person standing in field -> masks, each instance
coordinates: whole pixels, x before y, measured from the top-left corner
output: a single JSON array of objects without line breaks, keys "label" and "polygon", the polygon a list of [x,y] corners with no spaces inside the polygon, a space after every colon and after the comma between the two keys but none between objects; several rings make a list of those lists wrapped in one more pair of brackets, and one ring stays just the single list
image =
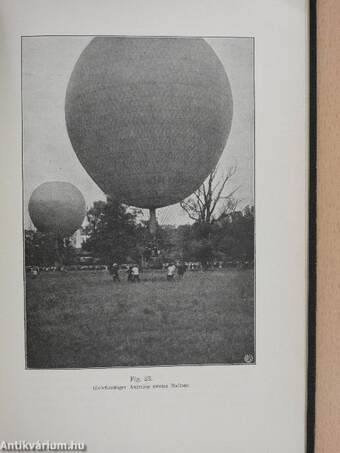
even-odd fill
[{"label": "person standing in field", "polygon": [[184,276],[185,271],[186,273],[186,266],[184,262],[180,262],[178,266],[177,267],[177,271],[179,278],[183,278]]},{"label": "person standing in field", "polygon": [[131,271],[132,277],[132,281],[135,282],[140,282],[139,269],[138,265],[136,264],[135,263],[132,267]]},{"label": "person standing in field", "polygon": [[127,281],[132,282],[133,280],[132,270],[133,266],[131,265],[129,265],[127,272]]},{"label": "person standing in field", "polygon": [[172,263],[168,266],[167,271],[167,280],[169,281],[173,280],[175,275],[176,269],[176,268],[175,264]]},{"label": "person standing in field", "polygon": [[32,278],[36,278],[39,274],[39,270],[38,266],[33,266],[31,270],[31,274]]},{"label": "person standing in field", "polygon": [[117,263],[113,263],[110,267],[110,273],[112,277],[113,281],[120,281],[119,274],[119,265]]}]

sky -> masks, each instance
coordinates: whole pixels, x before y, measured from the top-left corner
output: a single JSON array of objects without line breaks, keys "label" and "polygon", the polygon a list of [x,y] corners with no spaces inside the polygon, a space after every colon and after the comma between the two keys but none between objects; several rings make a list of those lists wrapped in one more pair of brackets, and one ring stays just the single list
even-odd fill
[{"label": "sky", "polygon": [[[105,200],[104,194],[86,172],[80,163],[71,145],[66,129],[64,108],[66,88],[73,68],[80,54],[93,37],[75,36],[49,36],[47,37],[24,37],[22,44],[22,85],[23,107],[24,205],[24,219],[25,227],[32,227],[27,208],[31,193],[38,185],[48,181],[68,181],[75,185],[82,193],[89,208],[96,200]],[[210,38],[206,40],[215,51],[224,66],[229,79],[233,96],[234,110],[231,131],[218,165],[220,176],[230,167],[236,166],[237,170],[225,189],[226,194],[239,187],[235,195],[239,200],[239,207],[254,203],[253,183],[254,151],[254,94],[253,71],[253,43],[251,38]],[[158,210],[158,220],[160,224],[181,224],[190,223],[190,219],[180,206],[176,204]]]}]

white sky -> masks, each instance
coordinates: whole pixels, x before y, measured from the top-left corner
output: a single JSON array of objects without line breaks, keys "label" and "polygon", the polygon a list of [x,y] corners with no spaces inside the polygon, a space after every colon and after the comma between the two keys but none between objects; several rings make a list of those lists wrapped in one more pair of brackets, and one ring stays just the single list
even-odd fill
[{"label": "white sky", "polygon": [[[46,181],[68,181],[78,187],[85,197],[87,206],[91,206],[95,200],[105,199],[103,193],[85,171],[74,153],[67,134],[64,111],[66,87],[74,65],[82,51],[93,37],[52,37],[23,37],[22,47],[23,75],[24,161],[24,207],[25,227],[31,225],[27,208],[30,195],[37,186]],[[241,186],[236,195],[240,200],[240,207],[254,203],[253,183],[254,131],[253,52],[253,41],[248,38],[212,38],[206,40],[213,48],[225,67],[232,89],[234,105],[234,113],[231,132],[219,164],[220,172],[228,167],[236,165],[238,170],[226,188],[231,191],[234,187]],[[157,210],[160,223],[178,224],[189,223],[189,218],[178,204]]]}]

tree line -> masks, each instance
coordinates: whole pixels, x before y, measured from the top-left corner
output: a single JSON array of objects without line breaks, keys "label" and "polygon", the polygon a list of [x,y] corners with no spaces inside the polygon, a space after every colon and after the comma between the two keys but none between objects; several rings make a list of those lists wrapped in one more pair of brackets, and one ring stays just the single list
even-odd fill
[{"label": "tree line", "polygon": [[[86,239],[82,245],[83,251],[89,253],[101,264],[110,264],[114,261],[121,263],[135,262],[148,267],[161,267],[164,263],[181,260],[201,263],[205,269],[215,263],[252,265],[254,260],[254,223],[255,217],[254,206],[250,205],[242,209],[237,209],[238,201],[235,197],[236,188],[226,194],[226,186],[236,171],[234,167],[227,170],[222,177],[216,178],[216,168],[209,176],[202,186],[188,198],[180,203],[192,221],[192,224],[158,226],[155,235],[150,234],[147,221],[140,221],[140,210],[125,205],[108,197],[106,202],[97,200],[87,213],[87,223],[84,231]],[[25,230],[25,245],[26,265],[52,265],[56,259],[56,253],[62,253],[64,264],[73,263],[76,259],[74,250],[69,239],[58,239],[58,245],[53,235]]]},{"label": "tree line", "polygon": [[[110,202],[97,201],[88,212],[88,224],[84,230],[86,239],[82,246],[83,250],[92,254],[101,264],[108,264],[116,261],[120,263],[135,262],[152,267],[161,267],[163,263],[179,260],[201,262],[204,267],[208,267],[215,262],[252,264],[254,258],[254,207],[250,206],[228,213],[209,223],[205,222],[195,222],[190,225],[182,225],[176,226],[170,225],[158,226],[155,237],[150,234],[147,222],[141,222],[138,218],[138,211],[131,211],[127,206]],[[25,230],[25,241],[26,265],[52,265],[56,259],[56,250],[55,239],[52,234],[44,234],[30,230]],[[63,259],[66,264],[74,263],[75,258],[75,251],[71,245],[69,239],[59,240],[59,249],[63,255]]]}]

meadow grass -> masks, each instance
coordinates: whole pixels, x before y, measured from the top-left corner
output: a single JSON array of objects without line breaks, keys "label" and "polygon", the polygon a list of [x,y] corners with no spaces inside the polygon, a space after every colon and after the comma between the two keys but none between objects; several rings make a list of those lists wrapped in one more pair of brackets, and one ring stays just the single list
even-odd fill
[{"label": "meadow grass", "polygon": [[113,282],[107,271],[76,271],[64,273],[41,273],[35,280],[27,276],[26,289],[26,326],[27,368],[72,368],[196,364],[221,364],[244,363],[245,354],[254,354],[254,278],[252,270],[231,269],[211,272],[187,272],[182,280],[166,281],[166,275],[158,270],[141,273],[141,283],[128,283],[123,272],[121,282]]}]

